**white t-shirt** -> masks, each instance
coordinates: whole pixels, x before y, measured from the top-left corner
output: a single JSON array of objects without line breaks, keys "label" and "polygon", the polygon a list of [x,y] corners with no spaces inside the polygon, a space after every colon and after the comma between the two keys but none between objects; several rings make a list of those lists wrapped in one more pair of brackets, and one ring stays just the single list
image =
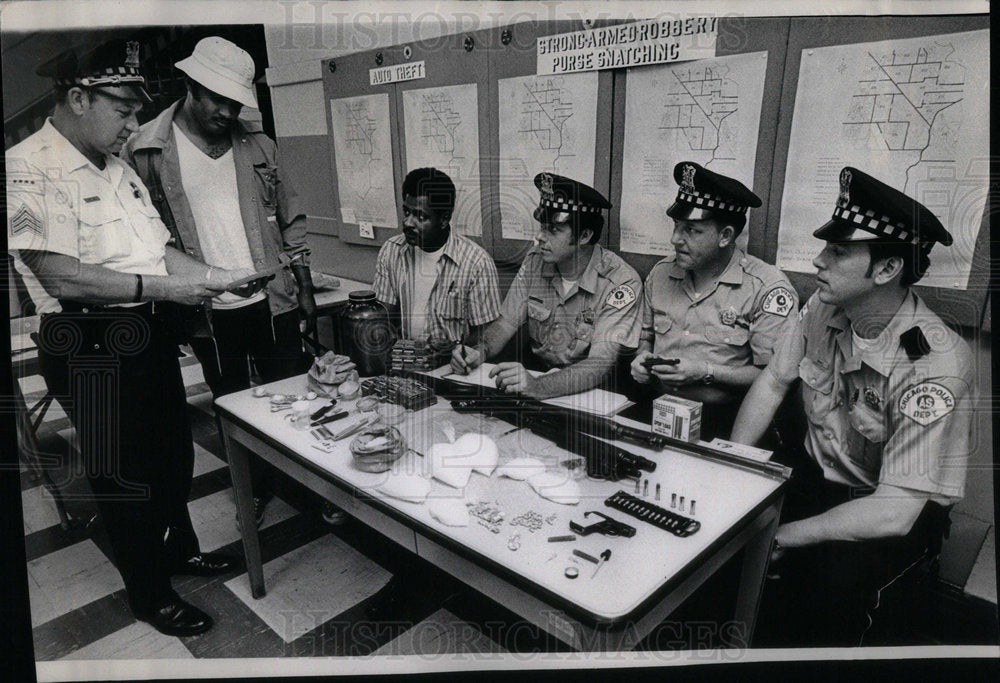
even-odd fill
[{"label": "white t-shirt", "polygon": [[[209,265],[227,269],[254,268],[253,261],[240,210],[235,164],[232,148],[217,159],[213,159],[198,148],[175,122],[173,126],[176,141],[183,187],[193,215],[204,260]],[[214,298],[212,304],[215,309],[233,309],[262,300],[265,296],[264,291],[246,299],[228,291]]]},{"label": "white t-shirt", "polygon": [[429,253],[414,245],[413,285],[411,289],[411,301],[408,309],[409,319],[409,338],[415,339],[426,333],[429,313],[428,306],[430,295],[436,281],[437,265],[444,252],[443,247],[434,252]]},{"label": "white t-shirt", "polygon": [[576,286],[579,280],[570,280],[562,278],[562,291],[563,297],[567,296],[574,286]]}]

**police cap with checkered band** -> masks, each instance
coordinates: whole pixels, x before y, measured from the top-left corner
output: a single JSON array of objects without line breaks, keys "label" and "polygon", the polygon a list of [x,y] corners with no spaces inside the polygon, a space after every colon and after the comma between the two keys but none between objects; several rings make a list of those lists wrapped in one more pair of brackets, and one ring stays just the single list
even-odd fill
[{"label": "police cap with checkered band", "polygon": [[146,81],[140,70],[139,61],[140,44],[134,41],[113,40],[101,44],[91,49],[70,49],[62,52],[39,67],[36,72],[39,76],[52,78],[57,86],[68,87],[78,86],[92,88],[101,88],[105,94],[123,99],[134,99],[148,104],[153,101],[145,89]]},{"label": "police cap with checkered band", "polygon": [[875,242],[913,244],[928,252],[937,241],[948,247],[954,240],[937,217],[921,203],[896,189],[853,167],[844,167],[839,176],[840,190],[831,220],[812,233],[817,238],[833,242]]},{"label": "police cap with checkered band", "polygon": [[612,204],[598,191],[582,183],[559,175],[543,172],[535,176],[534,183],[540,192],[540,202],[533,215],[535,219],[544,223],[556,223],[568,221],[573,215],[599,214],[603,210],[611,208]]},{"label": "police cap with checkered band", "polygon": [[672,218],[680,220],[696,221],[737,215],[745,217],[748,209],[760,207],[762,203],[761,199],[739,181],[705,168],[694,162],[683,161],[675,165],[674,178],[679,187],[677,197],[665,213]]}]

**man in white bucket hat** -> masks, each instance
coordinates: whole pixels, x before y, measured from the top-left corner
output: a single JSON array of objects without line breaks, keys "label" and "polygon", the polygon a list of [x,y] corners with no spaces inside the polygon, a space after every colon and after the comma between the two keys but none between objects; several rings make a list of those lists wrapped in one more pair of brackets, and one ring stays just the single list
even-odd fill
[{"label": "man in white bucket hat", "polygon": [[[121,157],[134,167],[150,190],[150,195],[172,235],[174,246],[213,266],[253,268],[256,272],[290,260],[290,268],[282,270],[256,297],[239,298],[225,292],[189,316],[187,339],[203,367],[204,375],[215,397],[250,387],[250,362],[264,381],[269,382],[303,372],[309,364],[302,351],[300,331],[314,331],[316,314],[310,270],[304,210],[275,162],[276,146],[258,124],[237,118],[243,107],[258,108],[253,82],[256,64],[248,53],[228,40],[214,36],[199,40],[192,54],[174,65],[186,75],[187,95],[138,130],[123,149]],[[256,516],[259,525],[264,511],[263,471],[254,471]]]}]

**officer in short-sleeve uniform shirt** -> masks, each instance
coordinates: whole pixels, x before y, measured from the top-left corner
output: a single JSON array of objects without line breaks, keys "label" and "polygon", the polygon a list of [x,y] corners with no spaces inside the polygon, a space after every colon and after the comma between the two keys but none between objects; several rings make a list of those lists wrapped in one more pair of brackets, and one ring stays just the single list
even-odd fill
[{"label": "officer in short-sleeve uniform shirt", "polygon": [[[634,349],[638,342],[640,328],[638,315],[642,290],[640,277],[620,256],[596,244],[603,222],[601,212],[612,206],[599,192],[575,180],[542,172],[534,178],[541,198],[533,217],[541,224],[538,244],[529,251],[502,304],[499,318],[488,327],[484,335],[487,346],[486,357],[494,355],[526,322],[531,353],[547,369],[577,369],[580,375],[564,384],[550,375],[538,380],[552,383],[545,393],[554,396],[591,389],[605,379],[623,349]],[[500,363],[494,371],[499,388],[524,392],[522,383],[510,373],[524,373],[519,363]],[[465,368],[456,349],[452,364],[459,372]],[[584,379],[582,363],[593,370]],[[573,264],[583,272],[569,273]],[[583,241],[584,231],[589,231],[589,240]],[[474,366],[482,358],[475,352]]]},{"label": "officer in short-sleeve uniform shirt", "polygon": [[213,619],[175,594],[170,582],[171,574],[219,574],[235,568],[235,560],[217,553],[200,553],[187,506],[193,467],[193,446],[176,346],[161,310],[163,301],[190,304],[219,293],[243,274],[219,269],[210,283],[208,266],[166,247],[169,235],[137,174],[113,154],[138,127],[135,115],[143,101],[150,102],[138,64],[139,43],[114,40],[80,56],[67,51],[39,69],[39,74],[56,80],[57,106],[40,130],[7,152],[8,245],[40,285],[31,292],[41,317],[39,333],[39,365],[50,392],[61,402],[76,429],[86,473],[134,614],[169,635],[194,635],[210,628]]},{"label": "officer in short-sleeve uniform shirt", "polygon": [[[666,213],[676,222],[673,241],[679,253],[656,264],[646,278],[643,293],[641,342],[633,366],[633,377],[642,382],[651,382],[654,394],[669,393],[703,403],[702,438],[728,437],[742,397],[759,370],[767,365],[779,340],[795,329],[798,304],[797,294],[785,275],[776,267],[746,253],[735,245],[735,239],[744,226],[748,208],[761,206],[761,200],[739,181],[704,168],[693,162],[679,162],[674,169],[679,188],[677,197]],[[653,377],[640,363],[650,355],[665,359],[681,359],[680,365],[695,364],[692,378],[674,380],[670,373],[654,384]],[[686,234],[689,227],[702,233],[696,237],[706,243],[703,257]],[[674,366],[656,366],[670,371]]]},{"label": "officer in short-sleeve uniform shirt", "polygon": [[638,329],[637,298],[642,288],[637,273],[617,255],[595,244],[594,251],[586,268],[578,281],[565,292],[563,280],[553,264],[544,263],[537,249],[533,249],[526,257],[501,307],[501,320],[512,327],[527,321],[531,350],[548,368],[564,368],[593,354],[617,356],[619,346],[634,347]]},{"label": "officer in short-sleeve uniform shirt", "polygon": [[[818,289],[801,311],[800,331],[785,338],[744,401],[732,438],[750,444],[758,437],[786,391],[800,378],[805,415],[805,454],[789,463],[795,467],[771,561],[782,580],[774,585],[769,624],[814,644],[857,645],[879,603],[877,591],[887,586],[919,558],[939,546],[950,506],[962,498],[970,443],[972,367],[970,347],[935,314],[909,286],[925,273],[934,243],[952,244],[951,236],[933,213],[901,192],[856,169],[847,166],[840,174],[840,194],[831,220],[813,234],[828,243],[816,260]],[[798,611],[786,607],[791,603],[815,607]]]}]

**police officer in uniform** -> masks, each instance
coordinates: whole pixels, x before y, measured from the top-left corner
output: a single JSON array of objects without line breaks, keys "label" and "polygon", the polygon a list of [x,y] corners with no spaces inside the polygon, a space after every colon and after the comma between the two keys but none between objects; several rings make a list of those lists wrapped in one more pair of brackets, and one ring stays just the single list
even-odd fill
[{"label": "police officer in uniform", "polygon": [[540,202],[533,215],[540,224],[536,246],[529,251],[505,298],[499,318],[486,327],[478,348],[455,347],[451,364],[456,372],[464,373],[496,355],[526,321],[532,354],[547,368],[557,368],[561,371],[533,378],[520,362],[500,362],[490,373],[499,389],[540,399],[588,390],[600,384],[615,365],[621,349],[634,349],[638,341],[641,281],[636,271],[617,255],[597,245],[605,221],[601,212],[612,205],[596,190],[575,180],[543,172],[533,179],[540,192]]},{"label": "police officer in uniform", "polygon": [[880,591],[928,551],[933,555],[947,522],[947,509],[963,497],[970,437],[972,365],[969,347],[910,289],[929,267],[929,253],[936,241],[949,246],[953,239],[935,215],[922,204],[854,167],[845,167],[840,174],[840,192],[831,220],[813,233],[827,244],[813,262],[817,270],[817,290],[802,309],[799,333],[787,335],[746,396],[734,428],[733,439],[750,445],[760,438],[780,401],[796,379],[801,379],[805,418],[805,452],[789,462],[795,469],[771,558],[773,573],[782,577],[765,588],[762,627],[778,625],[785,634],[819,645],[859,645]]},{"label": "police officer in uniform", "polygon": [[[703,404],[702,433],[704,438],[728,437],[743,394],[769,360],[780,337],[794,330],[797,314],[797,293],[779,269],[737,248],[736,239],[745,225],[748,208],[761,206],[761,200],[740,182],[686,160],[675,165],[674,176],[679,188],[676,200],[667,210],[675,225],[671,241],[676,253],[654,265],[645,282],[642,304],[642,331],[638,352],[630,367],[634,380],[651,386],[657,396],[665,391]],[[650,358],[669,359],[670,363],[647,367],[642,364]]]},{"label": "police officer in uniform", "polygon": [[[185,394],[172,337],[164,325],[163,301],[195,306],[224,291],[250,272],[214,269],[166,245],[169,236],[138,176],[115,155],[138,126],[136,114],[149,99],[138,64],[139,43],[114,41],[79,57],[71,51],[42,66],[38,74],[55,78],[56,104],[53,114],[40,130],[7,152],[8,243],[46,291],[39,334],[39,363],[50,390],[61,402],[76,427],[82,459],[134,615],[166,634],[183,636],[201,633],[212,627],[211,617],[178,597],[170,583],[171,574],[213,575],[234,569],[235,560],[215,553],[200,553],[186,505],[192,477],[193,449]],[[261,283],[242,291],[248,295]]]}]

